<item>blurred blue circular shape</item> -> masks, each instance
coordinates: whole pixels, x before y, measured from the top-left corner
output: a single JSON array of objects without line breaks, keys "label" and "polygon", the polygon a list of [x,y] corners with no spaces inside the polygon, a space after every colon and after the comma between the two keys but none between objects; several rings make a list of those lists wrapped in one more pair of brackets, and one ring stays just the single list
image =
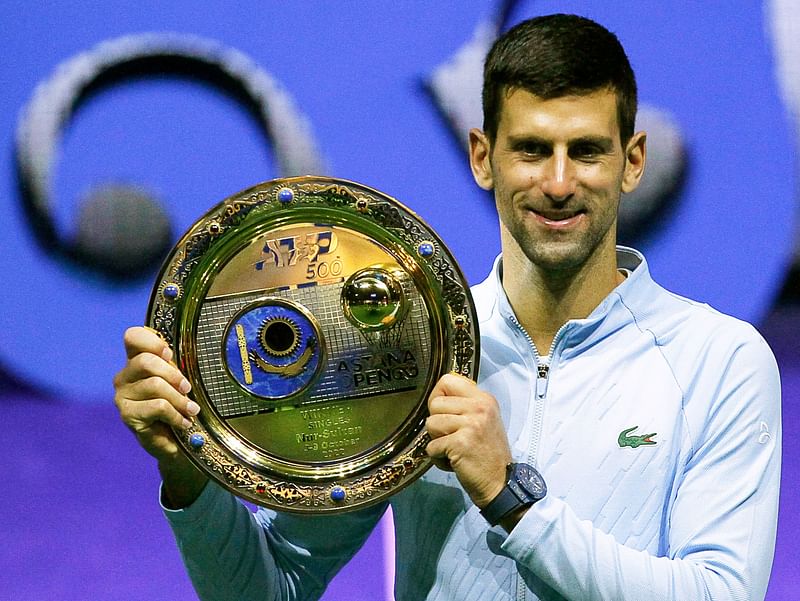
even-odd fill
[{"label": "blurred blue circular shape", "polygon": [[[3,241],[7,255],[16,257],[5,274],[15,283],[9,286],[0,339],[1,364],[33,386],[80,400],[93,400],[111,396],[110,379],[115,367],[122,367],[121,334],[127,326],[141,322],[149,284],[142,280],[153,276],[156,265],[143,275],[133,255],[148,250],[147,238],[167,238],[164,252],[170,247],[168,217],[182,230],[211,205],[248,184],[265,179],[266,140],[271,144],[282,175],[326,171],[307,120],[294,107],[291,98],[266,72],[242,52],[209,39],[173,33],[150,33],[111,38],[66,60],[37,85],[18,120],[16,146],[18,202],[12,209]],[[180,186],[166,210],[156,232],[152,220],[136,218],[150,198],[132,194],[128,185],[114,198],[93,192],[89,211],[53,201],[66,195],[58,194],[62,154],[88,159],[100,149],[101,159],[116,167],[118,180],[160,182],[165,188]],[[202,183],[202,191],[192,203],[186,164],[198,168],[192,177]],[[71,235],[64,216],[72,212],[81,216]],[[96,137],[74,142],[73,122],[78,122],[78,134],[90,132]],[[165,77],[177,75],[189,78],[164,87]],[[215,147],[202,158],[198,150],[211,142]],[[77,247],[91,250],[74,261]],[[87,161],[79,169],[86,174],[93,172]],[[137,143],[147,149],[136,156]],[[100,118],[87,129],[85,122]],[[109,272],[116,272],[116,278],[103,277]],[[161,101],[155,107],[146,101]]]}]

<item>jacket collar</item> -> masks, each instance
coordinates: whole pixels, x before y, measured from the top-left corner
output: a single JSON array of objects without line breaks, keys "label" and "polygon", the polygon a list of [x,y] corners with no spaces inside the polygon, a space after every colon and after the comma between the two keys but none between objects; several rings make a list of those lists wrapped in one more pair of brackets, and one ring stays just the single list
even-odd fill
[{"label": "jacket collar", "polygon": [[[617,256],[618,268],[628,271],[626,279],[611,291],[586,319],[569,320],[559,337],[558,347],[576,349],[599,337],[603,338],[617,329],[630,322],[632,307],[646,300],[651,286],[655,285],[651,278],[645,257],[638,251],[630,247],[617,246]],[[492,271],[487,279],[472,290],[482,323],[499,318],[515,328],[520,328],[502,285],[502,254],[496,258]],[[537,349],[541,353],[547,353],[549,349]]]}]

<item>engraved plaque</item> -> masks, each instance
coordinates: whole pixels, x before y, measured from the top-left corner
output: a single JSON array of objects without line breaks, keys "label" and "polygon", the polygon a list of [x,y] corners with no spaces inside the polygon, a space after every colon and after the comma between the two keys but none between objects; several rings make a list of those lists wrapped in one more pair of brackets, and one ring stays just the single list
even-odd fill
[{"label": "engraved plaque", "polygon": [[235,195],[213,208],[184,235],[165,262],[151,296],[147,322],[174,348],[179,366],[192,384],[191,396],[203,409],[190,428],[174,432],[185,453],[206,473],[235,494],[257,504],[285,511],[316,513],[345,511],[382,501],[421,475],[431,464],[424,450],[429,439],[424,429],[428,395],[440,376],[452,370],[473,379],[478,369],[478,331],[471,295],[459,268],[441,240],[420,218],[390,197],[366,186],[337,179],[309,176],[269,181]]}]

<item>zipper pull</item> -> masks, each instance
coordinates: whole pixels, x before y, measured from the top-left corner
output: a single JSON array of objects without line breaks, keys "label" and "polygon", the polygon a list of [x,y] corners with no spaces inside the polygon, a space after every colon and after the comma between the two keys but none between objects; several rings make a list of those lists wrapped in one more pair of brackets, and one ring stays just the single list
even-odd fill
[{"label": "zipper pull", "polygon": [[546,395],[549,371],[549,365],[545,363],[539,363],[537,369],[536,392],[537,398],[542,399]]}]

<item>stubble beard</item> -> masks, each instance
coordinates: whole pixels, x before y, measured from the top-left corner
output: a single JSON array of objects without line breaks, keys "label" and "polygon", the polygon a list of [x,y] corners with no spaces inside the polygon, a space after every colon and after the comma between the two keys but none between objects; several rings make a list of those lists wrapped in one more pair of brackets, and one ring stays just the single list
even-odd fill
[{"label": "stubble beard", "polygon": [[553,276],[567,277],[580,271],[607,242],[610,235],[616,241],[616,220],[612,220],[607,224],[598,224],[582,232],[551,232],[547,236],[538,236],[517,215],[508,220],[504,220],[504,224],[516,244],[531,264],[544,273]]}]

